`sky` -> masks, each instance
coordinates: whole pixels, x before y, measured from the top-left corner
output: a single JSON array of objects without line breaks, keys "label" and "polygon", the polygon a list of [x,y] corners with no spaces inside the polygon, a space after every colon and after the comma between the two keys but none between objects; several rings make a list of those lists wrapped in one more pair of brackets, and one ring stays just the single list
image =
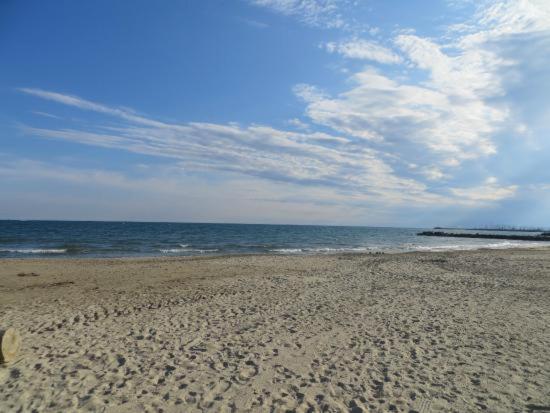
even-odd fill
[{"label": "sky", "polygon": [[550,17],[550,0],[328,0],[134,1],[2,0],[0,4],[0,219],[53,219],[368,225],[412,227],[494,225],[550,226]]}]

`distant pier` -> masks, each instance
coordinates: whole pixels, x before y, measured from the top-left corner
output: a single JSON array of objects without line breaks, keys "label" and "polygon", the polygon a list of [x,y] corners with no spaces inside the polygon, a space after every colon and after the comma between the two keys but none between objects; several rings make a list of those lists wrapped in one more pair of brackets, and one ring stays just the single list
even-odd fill
[{"label": "distant pier", "polygon": [[423,236],[445,237],[466,238],[493,239],[513,240],[534,241],[546,241],[550,242],[550,233],[544,233],[537,235],[525,235],[503,234],[493,234],[471,233],[454,233],[438,231],[426,231],[416,234]]}]

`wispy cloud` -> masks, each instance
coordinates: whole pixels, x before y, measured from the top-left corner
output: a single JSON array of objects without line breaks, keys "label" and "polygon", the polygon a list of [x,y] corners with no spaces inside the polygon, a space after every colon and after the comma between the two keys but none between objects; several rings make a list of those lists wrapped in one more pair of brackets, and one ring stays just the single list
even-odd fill
[{"label": "wispy cloud", "polygon": [[306,24],[317,27],[336,28],[341,28],[345,26],[345,21],[340,11],[340,6],[347,0],[248,0],[254,5],[268,8],[282,14],[296,17]]},{"label": "wispy cloud", "polygon": [[[523,80],[539,77],[550,63],[550,55],[541,52],[541,45],[550,45],[550,3],[539,0],[519,0],[513,1],[483,2],[472,20],[451,26],[441,38],[430,38],[411,32],[402,32],[381,43],[355,37],[350,40],[323,43],[322,48],[342,58],[343,65],[351,59],[362,60],[366,64],[350,76],[344,90],[328,93],[321,85],[303,84],[295,85],[293,91],[305,104],[305,117],[288,121],[290,131],[254,124],[243,125],[196,122],[178,123],[163,122],[130,109],[96,102],[73,95],[24,87],[21,92],[40,98],[103,115],[94,119],[93,124],[52,127],[24,126],[25,132],[39,137],[64,140],[169,159],[176,167],[193,172],[222,172],[279,184],[286,184],[330,192],[333,200],[362,203],[369,202],[381,205],[487,205],[516,196],[522,189],[511,180],[484,179],[465,185],[456,177],[476,161],[498,155],[501,150],[499,138],[507,130],[527,137],[531,123],[517,115],[517,101],[510,100],[511,85],[517,88]],[[311,26],[345,28],[341,7],[346,1],[328,0],[249,0],[254,4],[297,18]],[[371,66],[370,62],[393,66]],[[108,117],[118,119],[116,127]]]},{"label": "wispy cloud", "polygon": [[489,177],[482,185],[466,188],[451,188],[452,193],[458,197],[475,202],[490,202],[499,201],[504,199],[513,197],[516,193],[518,189],[518,185],[500,186],[498,184],[497,178],[493,177]]},{"label": "wispy cloud", "polygon": [[302,131],[307,131],[310,129],[310,125],[309,125],[306,123],[297,118],[291,118],[293,119],[289,119],[287,122],[288,125]]},{"label": "wispy cloud", "polygon": [[390,64],[399,63],[402,61],[401,57],[391,50],[375,42],[362,39],[356,39],[342,42],[328,42],[320,45],[330,53],[337,53],[347,58],[373,61],[385,64]]},{"label": "wispy cloud", "polygon": [[320,132],[291,132],[260,125],[243,126],[232,124],[225,125],[206,123],[169,124],[133,114],[125,109],[114,108],[73,96],[33,89],[21,89],[22,92],[68,105],[116,117],[127,122],[123,126],[113,127],[108,122],[96,124],[94,130],[61,128],[55,129],[24,127],[26,133],[41,137],[67,140],[84,144],[116,149],[154,156],[170,158],[178,162],[184,169],[200,171],[218,171],[233,172],[275,181],[290,182],[297,184],[324,186],[365,196],[386,197],[396,203],[406,199],[422,202],[433,199],[437,195],[428,193],[425,185],[412,179],[397,176],[377,151],[338,135],[332,135]]},{"label": "wispy cloud", "polygon": [[[382,63],[396,63],[407,71],[411,76],[389,74],[373,67],[366,67],[351,76],[352,87],[335,95],[320,92],[316,85],[298,85],[294,91],[307,104],[305,113],[310,119],[311,123],[331,128],[334,132],[365,140],[389,151],[405,164],[420,164],[424,166],[416,171],[432,180],[452,177],[459,166],[467,161],[495,155],[499,150],[498,136],[506,130],[525,131],[525,122],[520,122],[514,114],[511,100],[507,98],[512,82],[516,82],[530,70],[538,74],[550,61],[547,54],[540,52],[542,41],[525,41],[526,37],[535,34],[539,36],[550,36],[550,3],[538,0],[483,2],[473,19],[452,30],[439,40],[409,33],[395,36],[392,49],[365,41],[346,43],[330,42],[324,45],[327,50],[351,58],[362,58]],[[512,58],[513,54],[521,56],[525,49],[535,50],[528,58],[521,60]]]},{"label": "wispy cloud", "polygon": [[[500,85],[497,77],[486,71],[496,64],[493,60],[467,54],[457,59],[444,55],[439,46],[425,39],[409,35],[397,37],[396,42],[407,55],[411,62],[421,69],[428,70],[430,74],[430,81],[424,85],[405,82],[388,76],[373,68],[367,68],[353,76],[354,87],[336,97],[329,97],[308,93],[297,93],[308,102],[306,113],[315,123],[330,127],[338,132],[373,141],[384,141],[404,150],[401,156],[417,156],[407,142],[440,154],[442,159],[466,160],[496,153],[496,146],[491,138],[505,122],[508,113],[505,107],[494,106],[483,99],[500,93]],[[309,90],[301,86],[301,90]]]},{"label": "wispy cloud", "polygon": [[448,177],[449,176],[442,172],[440,168],[433,166],[429,166],[421,169],[421,173],[428,179],[433,181],[437,181]]},{"label": "wispy cloud", "polygon": [[266,23],[261,21],[250,19],[245,18],[241,18],[240,21],[251,27],[259,29],[265,29],[269,27],[269,24]]},{"label": "wispy cloud", "polygon": [[[443,205],[460,204],[469,205],[502,199],[500,195],[513,196],[512,186],[500,188],[493,182],[482,188],[456,188],[446,194],[431,192],[426,184],[407,177],[399,176],[383,158],[392,156],[345,137],[319,132],[291,132],[260,125],[241,126],[236,124],[191,123],[181,124],[166,123],[140,116],[136,117],[126,109],[118,109],[72,96],[63,99],[63,94],[41,91],[39,95],[31,89],[20,89],[25,93],[49,99],[54,95],[55,101],[115,117],[127,122],[123,125],[114,127],[107,121],[94,124],[93,130],[64,128],[54,129],[23,126],[22,130],[28,134],[45,138],[66,140],[83,144],[172,159],[175,170],[194,172],[221,172],[281,183],[314,188],[324,188],[332,193],[331,199],[341,199],[350,204],[356,203],[384,205]],[[89,173],[75,175],[70,179],[99,180],[109,181],[109,185],[124,185],[128,184],[119,174]],[[420,174],[430,179],[439,179],[444,176],[437,168],[424,168]],[[57,178],[71,174],[50,171],[43,176]],[[478,196],[485,189],[491,189],[496,195],[492,197]],[[9,167],[0,173],[9,173]]]},{"label": "wispy cloud", "polygon": [[[137,175],[116,171],[63,166],[56,160],[45,162],[10,156],[3,156],[0,152],[0,178],[5,185],[13,185],[13,189],[2,204],[2,212],[14,218],[55,219],[97,219],[189,221],[251,222],[313,224],[321,222],[328,224],[351,224],[363,221],[366,208],[377,217],[378,223],[395,224],[395,218],[387,207],[359,196],[352,196],[321,187],[307,187],[286,182],[268,181],[258,178],[226,173],[223,178],[209,181],[207,185],[201,177],[187,173],[177,166],[148,166],[145,174]],[[28,191],[28,184],[36,185],[35,190]],[[40,202],[41,208],[35,208],[36,202]],[[103,197],[96,197],[99,190]],[[64,196],[68,192],[72,196]]]},{"label": "wispy cloud", "polygon": [[40,116],[50,118],[56,119],[60,119],[60,117],[56,115],[51,114],[46,112],[38,111],[32,111],[32,113],[33,113]]},{"label": "wispy cloud", "polygon": [[44,99],[75,107],[80,109],[92,111],[118,117],[141,125],[157,127],[162,127],[163,123],[151,120],[141,116],[139,116],[127,108],[115,108],[105,105],[97,103],[71,95],[34,88],[20,88],[19,91],[31,95]]}]

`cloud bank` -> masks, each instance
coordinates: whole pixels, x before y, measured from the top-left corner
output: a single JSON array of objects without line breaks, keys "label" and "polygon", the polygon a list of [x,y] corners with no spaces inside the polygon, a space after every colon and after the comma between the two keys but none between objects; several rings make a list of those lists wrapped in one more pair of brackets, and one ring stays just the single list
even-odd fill
[{"label": "cloud bank", "polygon": [[[59,127],[24,126],[23,130],[32,136],[62,140],[165,159],[178,171],[236,176],[278,186],[287,185],[308,191],[308,203],[318,196],[319,202],[351,206],[476,207],[490,206],[517,196],[523,189],[511,179],[497,176],[479,166],[500,155],[511,131],[521,137],[531,135],[533,126],[525,119],[522,100],[511,97],[514,89],[540,76],[550,59],[540,48],[550,45],[550,2],[536,0],[484,1],[470,20],[449,26],[440,37],[427,37],[412,31],[397,31],[382,43],[367,36],[324,42],[320,47],[345,65],[353,59],[354,71],[349,72],[347,88],[329,94],[319,85],[305,83],[291,86],[295,95],[304,105],[303,117],[288,119],[289,130],[258,124],[188,122],[184,123],[165,122],[125,107],[117,107],[60,92],[31,88],[20,88],[24,94],[96,114],[92,123],[66,123],[54,113],[49,120],[60,123]],[[250,0],[255,5],[297,19],[309,26],[344,30],[348,25],[345,12],[348,2],[333,0]],[[521,59],[525,54],[538,58]]]}]

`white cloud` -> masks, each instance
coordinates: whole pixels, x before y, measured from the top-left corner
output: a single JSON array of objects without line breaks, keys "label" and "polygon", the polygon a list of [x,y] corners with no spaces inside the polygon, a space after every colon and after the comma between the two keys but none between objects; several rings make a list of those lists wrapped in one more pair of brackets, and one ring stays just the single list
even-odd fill
[{"label": "white cloud", "polygon": [[[212,181],[195,174],[188,174],[177,165],[167,166],[147,165],[146,171],[141,170],[144,165],[136,165],[135,170],[128,170],[123,173],[117,171],[90,169],[60,165],[57,159],[45,162],[0,155],[0,178],[5,186],[10,188],[10,196],[5,198],[0,205],[0,214],[17,219],[60,219],[131,220],[152,221],[160,219],[167,221],[203,222],[216,221],[220,222],[322,224],[348,225],[362,223],[394,225],[404,218],[396,209],[367,196],[320,187],[278,182],[226,172]],[[424,204],[407,203],[407,209]]]},{"label": "white cloud", "polygon": [[440,168],[431,166],[433,167],[427,167],[422,169],[422,174],[427,177],[427,179],[434,181],[441,180],[448,177],[449,176],[442,172]]},{"label": "white cloud", "polygon": [[[499,188],[493,181],[487,181],[483,189],[493,189],[494,196],[481,196],[482,188],[454,189],[447,195],[430,191],[426,184],[410,178],[399,176],[383,158],[393,155],[375,150],[345,137],[318,132],[291,132],[260,125],[241,126],[236,124],[225,125],[193,122],[184,124],[169,124],[141,116],[136,120],[117,109],[87,101],[86,109],[117,117],[128,122],[121,126],[114,127],[107,121],[93,124],[93,130],[77,129],[50,129],[24,126],[23,131],[34,136],[66,140],[83,144],[172,159],[172,173],[223,172],[222,176],[236,176],[268,182],[272,185],[287,185],[305,188],[296,192],[300,194],[324,191],[323,200],[316,198],[320,202],[361,206],[376,206],[465,205],[500,200],[516,187]],[[57,168],[40,168],[42,178],[60,179],[77,182],[92,182],[135,189],[135,184],[120,174],[90,171],[72,172]],[[447,177],[442,171],[434,166],[418,170],[420,175],[436,181]],[[172,177],[163,184],[154,179],[139,183],[151,187],[168,187],[168,192],[173,191],[176,180]],[[21,168],[5,167],[0,167],[0,175],[17,177]],[[36,165],[29,163],[24,168],[29,173],[36,169]],[[315,203],[315,198],[309,195],[307,203]],[[285,190],[279,188],[277,194],[284,194]],[[68,105],[75,101],[70,99]]]},{"label": "white cloud", "polygon": [[329,53],[337,53],[347,58],[364,60],[368,60],[385,64],[393,64],[401,62],[401,58],[391,50],[375,42],[362,39],[355,39],[344,42],[329,42],[322,45]]},{"label": "white cloud", "polygon": [[[520,33],[529,33],[550,30],[550,3],[546,0],[506,0],[502,1],[492,2],[486,7],[482,7],[478,10],[477,17],[477,23],[483,26],[487,31],[485,34],[492,37]],[[476,38],[483,37],[478,34]]]},{"label": "white cloud", "polygon": [[456,196],[465,201],[480,202],[494,202],[513,197],[517,193],[518,185],[499,186],[496,177],[489,177],[482,185],[466,188],[451,188],[451,192]]},{"label": "white cloud", "polygon": [[307,102],[318,101],[316,100],[324,99],[328,95],[319,88],[315,86],[306,84],[298,84],[293,87],[294,94],[298,96]]},{"label": "white cloud", "polygon": [[498,72],[501,67],[512,63],[506,61],[491,51],[484,48],[465,48],[455,47],[446,53],[445,47],[431,40],[414,35],[399,35],[395,40],[396,45],[404,52],[415,66],[429,72],[430,80],[426,85],[438,90],[445,91],[448,95],[477,100],[481,98],[502,94],[502,87]]},{"label": "white cloud", "polygon": [[[550,33],[550,2],[535,0],[483,2],[474,19],[452,27],[442,38],[427,38],[410,31],[402,31],[390,42],[378,43],[360,39],[322,44],[326,50],[346,58],[393,64],[391,73],[367,66],[349,77],[350,85],[339,93],[328,94],[316,85],[301,84],[294,87],[294,93],[306,102],[306,122],[295,118],[287,122],[295,131],[282,130],[263,125],[220,124],[193,122],[179,124],[162,122],[123,107],[116,107],[56,92],[28,88],[20,89],[24,93],[81,109],[116,117],[122,124],[115,128],[109,120],[99,120],[92,125],[52,128],[24,127],[28,133],[46,138],[60,139],[165,158],[187,171],[235,173],[247,178],[330,191],[333,200],[345,195],[345,202],[424,205],[435,204],[486,204],[515,196],[518,186],[512,185],[500,186],[494,178],[474,187],[462,187],[455,178],[465,162],[493,156],[499,151],[498,134],[507,130],[530,136],[533,125],[514,114],[508,96],[510,79],[529,76],[521,71],[532,62],[528,59],[515,59],[502,50],[518,38]],[[306,23],[315,26],[344,28],[345,24],[341,15],[341,2],[336,0],[251,0],[254,4],[297,17]],[[444,179],[454,183],[452,188],[443,188],[436,182]],[[540,49],[534,55],[544,55]]]},{"label": "white cloud", "polygon": [[38,111],[32,111],[32,113],[33,113],[40,116],[50,118],[56,119],[60,119],[60,117],[46,112]]},{"label": "white cloud", "polygon": [[[305,98],[308,103],[306,113],[315,123],[330,127],[339,132],[371,141],[386,142],[393,145],[392,149],[398,151],[402,149],[406,152],[411,149],[406,143],[422,146],[433,152],[441,153],[447,158],[452,157],[458,160],[470,159],[494,153],[496,149],[490,138],[504,118],[504,114],[499,110],[490,107],[480,100],[463,100],[459,103],[454,100],[459,98],[450,94],[446,91],[412,84],[403,84],[384,75],[372,68],[368,68],[352,77],[355,87],[333,99],[310,93],[298,95]],[[414,157],[416,153],[408,153]],[[401,156],[408,155],[402,152]]]},{"label": "white cloud", "polygon": [[53,101],[70,106],[76,107],[82,109],[119,117],[132,122],[143,125],[155,127],[163,127],[162,123],[137,115],[132,111],[127,108],[114,108],[87,100],[75,96],[33,88],[20,88],[19,91],[31,95],[44,99]]},{"label": "white cloud", "polygon": [[343,0],[248,0],[253,4],[257,6],[266,7],[284,15],[295,16],[299,18],[303,23],[313,26],[331,28],[341,28],[345,26],[345,22],[339,11],[339,5],[343,3]]},{"label": "white cloud", "polygon": [[419,203],[430,202],[441,197],[429,193],[425,185],[412,179],[397,176],[378,151],[355,143],[344,137],[320,132],[294,132],[278,130],[267,126],[255,125],[244,127],[234,124],[225,125],[193,122],[184,124],[170,124],[135,115],[126,109],[118,109],[72,96],[51,92],[21,89],[26,93],[43,98],[116,117],[127,122],[122,126],[114,127],[108,122],[101,122],[94,125],[93,130],[60,128],[54,129],[23,127],[26,133],[47,138],[59,139],[160,157],[171,158],[185,169],[193,171],[214,171],[231,172],[279,182],[286,182],[311,186],[330,187],[337,191],[346,191],[350,194],[387,200],[391,202],[415,201]]},{"label": "white cloud", "polygon": [[[450,177],[450,168],[459,172],[459,166],[466,161],[483,158],[497,154],[499,146],[496,136],[506,130],[525,131],[525,125],[513,115],[511,101],[507,97],[510,80],[525,76],[518,65],[530,65],[530,60],[519,61],[501,51],[526,34],[541,33],[550,34],[550,2],[535,0],[482,2],[474,19],[461,25],[460,30],[454,30],[441,39],[426,38],[410,32],[402,32],[394,38],[393,45],[399,52],[386,49],[375,54],[370,44],[362,48],[364,44],[326,43],[325,49],[349,57],[363,57],[380,62],[396,62],[401,57],[409,75],[390,75],[368,66],[350,77],[353,86],[342,92],[331,96],[317,91],[316,85],[300,85],[294,92],[307,103],[306,112],[312,123],[330,128],[339,133],[365,140],[382,148],[402,160],[404,164],[418,163],[431,166],[423,169],[425,176],[431,179]],[[534,54],[545,54],[541,49]],[[532,63],[543,67],[540,61]]]},{"label": "white cloud", "polygon": [[310,125],[309,125],[306,123],[297,118],[292,118],[287,121],[287,124],[299,130],[307,131],[310,129]]},{"label": "white cloud", "polygon": [[132,176],[115,171],[79,168],[62,166],[55,162],[42,162],[29,159],[8,157],[0,155],[0,178],[6,186],[11,186],[10,196],[5,198],[0,206],[0,213],[6,217],[29,219],[58,219],[131,220],[152,221],[160,219],[167,221],[206,222],[214,220],[219,222],[312,223],[348,224],[358,220],[364,212],[364,206],[345,205],[342,198],[336,196],[330,191],[274,182],[228,174],[222,179],[213,180],[208,183],[196,176],[185,174],[179,167],[148,167],[147,176]]}]

